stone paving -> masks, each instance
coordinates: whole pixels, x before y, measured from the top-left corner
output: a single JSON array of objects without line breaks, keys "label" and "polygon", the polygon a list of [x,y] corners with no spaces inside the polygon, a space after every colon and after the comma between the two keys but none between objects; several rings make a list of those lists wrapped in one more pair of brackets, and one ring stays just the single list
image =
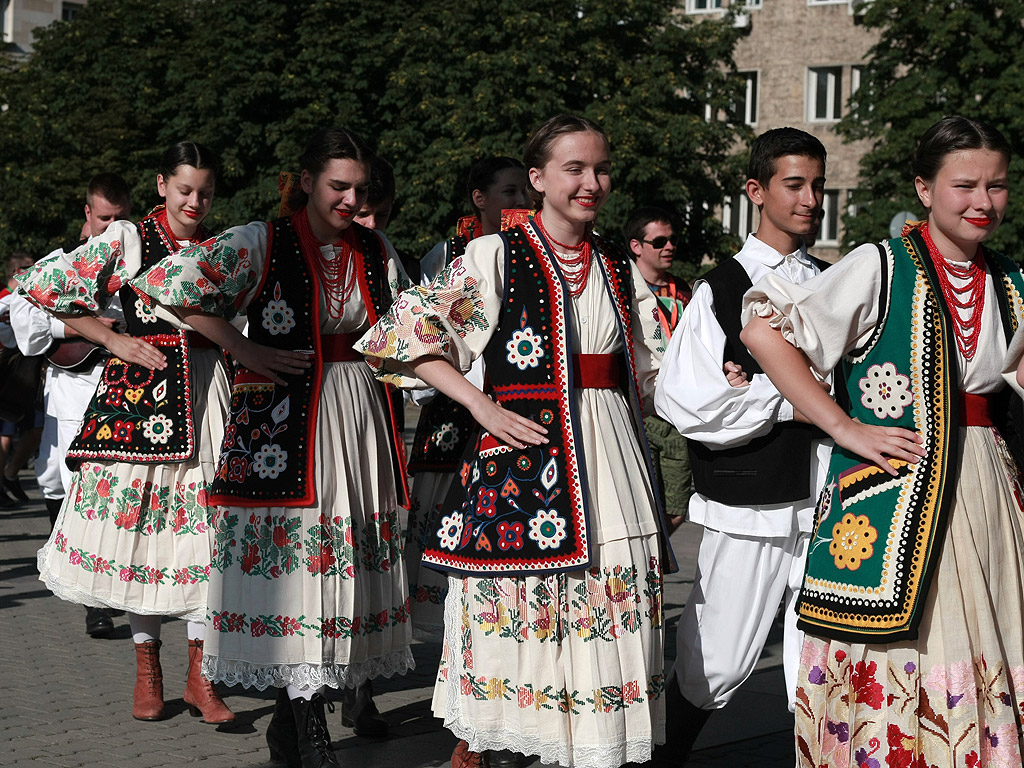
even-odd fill
[{"label": "stone paving", "polygon": [[[169,717],[162,722],[142,723],[130,717],[135,658],[126,619],[118,618],[113,636],[94,640],[84,633],[84,608],[55,598],[37,578],[35,553],[48,536],[48,521],[41,501],[35,501],[0,515],[0,766],[34,766],[148,768],[198,763],[226,768],[270,766],[263,736],[273,708],[274,692],[226,688],[225,699],[239,718],[231,727],[206,725],[190,716],[182,700],[187,657],[185,622],[166,620],[162,629],[164,686]],[[430,698],[440,648],[437,642],[417,642],[413,649],[418,667],[410,675],[375,682],[377,703],[391,725],[391,737],[380,742],[359,738],[340,724],[340,711],[327,717],[341,765],[363,768],[447,768],[455,740],[430,713]],[[712,716],[687,765],[705,768],[793,766],[792,717],[786,710],[780,664],[781,634],[776,630],[754,675],[725,710]],[[682,569],[666,580],[669,657],[674,655],[674,628],[690,588],[695,566],[698,529],[685,524],[672,538]],[[25,471],[20,478],[31,497],[39,498],[32,475]]]}]

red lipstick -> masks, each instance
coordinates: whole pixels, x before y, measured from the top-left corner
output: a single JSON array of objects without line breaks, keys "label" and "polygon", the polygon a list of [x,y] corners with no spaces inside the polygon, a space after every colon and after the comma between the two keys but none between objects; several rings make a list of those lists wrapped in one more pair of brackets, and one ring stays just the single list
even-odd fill
[{"label": "red lipstick", "polygon": [[982,228],[989,226],[992,222],[992,219],[988,217],[964,217],[964,220],[973,225]]}]

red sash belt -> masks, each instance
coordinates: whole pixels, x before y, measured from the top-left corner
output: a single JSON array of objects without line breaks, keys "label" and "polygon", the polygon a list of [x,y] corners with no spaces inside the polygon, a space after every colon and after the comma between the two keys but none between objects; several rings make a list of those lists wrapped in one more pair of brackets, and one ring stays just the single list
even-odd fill
[{"label": "red sash belt", "polygon": [[324,362],[347,362],[364,360],[363,355],[354,350],[353,345],[359,340],[361,334],[334,334],[321,336],[321,349]]},{"label": "red sash belt", "polygon": [[991,395],[973,394],[959,391],[961,426],[976,426],[991,427],[995,425],[992,416],[993,397]]},{"label": "red sash belt", "polygon": [[573,354],[573,365],[574,383],[576,388],[592,388],[607,389],[620,387],[621,354],[611,353],[609,354]]}]

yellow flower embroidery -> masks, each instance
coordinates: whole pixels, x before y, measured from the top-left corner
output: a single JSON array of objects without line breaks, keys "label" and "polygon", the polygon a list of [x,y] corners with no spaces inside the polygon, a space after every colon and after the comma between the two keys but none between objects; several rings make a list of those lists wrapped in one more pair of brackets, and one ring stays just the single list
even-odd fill
[{"label": "yellow flower embroidery", "polygon": [[505,681],[501,679],[492,677],[487,680],[486,695],[488,700],[501,699],[505,697],[506,689]]},{"label": "yellow flower embroidery", "polygon": [[104,424],[97,432],[97,439],[102,440],[107,440],[112,437],[113,433],[109,425]]},{"label": "yellow flower embroidery", "polygon": [[877,530],[870,525],[869,518],[864,515],[856,516],[851,513],[846,513],[842,519],[834,525],[832,540],[828,550],[835,560],[836,567],[840,569],[846,568],[852,571],[858,570],[862,561],[872,558],[874,551],[873,544],[878,538]]}]

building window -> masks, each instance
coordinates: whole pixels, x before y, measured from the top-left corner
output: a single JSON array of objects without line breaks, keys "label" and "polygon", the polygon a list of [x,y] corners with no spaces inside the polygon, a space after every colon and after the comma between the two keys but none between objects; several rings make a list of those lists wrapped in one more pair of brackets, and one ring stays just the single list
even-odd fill
[{"label": "building window", "polygon": [[807,5],[811,6],[820,5],[849,5],[851,0],[807,0]]},{"label": "building window", "polygon": [[686,9],[688,13],[700,13],[721,10],[722,6],[722,0],[687,0]]},{"label": "building window", "polygon": [[807,121],[834,121],[840,119],[842,103],[841,96],[842,67],[825,67],[823,68],[812,68],[808,70],[807,111]]},{"label": "building window", "polygon": [[61,17],[63,21],[72,21],[82,9],[84,5],[83,3],[71,2],[61,2]]},{"label": "building window", "polygon": [[756,208],[745,193],[741,192],[726,199],[723,205],[722,213],[723,227],[725,231],[745,239],[751,232],[755,231],[754,222],[754,215]]},{"label": "building window", "polygon": [[743,90],[740,100],[735,108],[733,117],[737,122],[741,121],[747,125],[756,125],[758,121],[758,72],[741,72],[737,75],[744,80]]},{"label": "building window", "polygon": [[851,67],[851,81],[850,90],[851,96],[858,91],[861,84],[864,67],[859,65],[855,65]]},{"label": "building window", "polygon": [[761,8],[763,4],[762,0],[734,0],[729,6],[741,11],[747,9],[757,9]]},{"label": "building window", "polygon": [[822,219],[817,240],[818,245],[827,245],[838,246],[839,206],[839,191],[826,191],[823,198],[822,213]]}]

